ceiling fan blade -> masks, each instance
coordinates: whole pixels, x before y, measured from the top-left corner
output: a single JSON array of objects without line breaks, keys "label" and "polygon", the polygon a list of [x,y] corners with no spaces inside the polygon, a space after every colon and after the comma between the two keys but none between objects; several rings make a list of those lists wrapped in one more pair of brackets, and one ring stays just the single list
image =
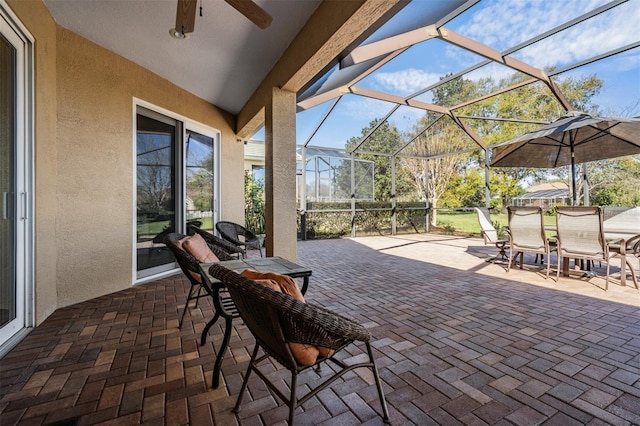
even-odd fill
[{"label": "ceiling fan blade", "polygon": [[176,25],[175,30],[181,34],[185,34],[190,33],[194,31],[195,21],[196,12],[197,0],[178,0],[177,5],[176,21]]},{"label": "ceiling fan blade", "polygon": [[271,25],[273,18],[262,8],[251,0],[224,0],[229,4],[263,30]]}]

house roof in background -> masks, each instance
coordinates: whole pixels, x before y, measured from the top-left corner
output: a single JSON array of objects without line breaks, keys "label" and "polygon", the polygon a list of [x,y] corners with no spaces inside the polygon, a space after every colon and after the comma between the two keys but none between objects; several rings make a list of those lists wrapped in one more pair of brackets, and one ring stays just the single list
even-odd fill
[{"label": "house roof in background", "polygon": [[540,190],[526,193],[522,195],[513,198],[514,200],[541,199],[562,199],[570,197],[569,189],[567,188],[565,189],[560,189]]}]

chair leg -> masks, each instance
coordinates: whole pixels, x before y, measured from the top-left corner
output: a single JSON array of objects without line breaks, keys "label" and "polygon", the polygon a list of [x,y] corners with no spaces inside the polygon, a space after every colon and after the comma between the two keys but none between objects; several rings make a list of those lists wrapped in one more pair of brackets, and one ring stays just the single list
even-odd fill
[{"label": "chair leg", "polygon": [[390,420],[388,409],[385,398],[384,393],[379,375],[374,359],[373,354],[370,343],[366,341],[366,346],[369,358],[371,363],[374,376],[383,414],[383,421],[388,424]]},{"label": "chair leg", "polygon": [[189,305],[190,300],[192,300],[192,294],[194,290],[194,285],[191,285],[185,304],[181,318],[179,322],[179,329],[181,329],[183,323],[184,317],[188,308],[188,303]]},{"label": "chair leg", "polygon": [[610,261],[608,258],[607,263],[606,275],[605,282],[605,291],[609,290],[608,289],[609,274],[610,270]]},{"label": "chair leg", "polygon": [[289,416],[288,425],[294,425],[294,421],[295,411],[297,404],[296,396],[297,378],[297,372],[293,370],[291,381],[291,389],[289,403]]},{"label": "chair leg", "polygon": [[202,289],[202,286],[198,286],[198,292],[197,292],[195,308],[197,308]]},{"label": "chair leg", "polygon": [[246,372],[243,381],[235,406],[233,409],[233,412],[236,413],[240,412],[242,400],[247,387],[248,381],[252,371],[252,367],[257,357],[258,351],[260,346],[256,343]]},{"label": "chair leg", "polygon": [[[546,266],[547,266],[546,277],[545,279],[547,279],[549,278],[550,268],[551,259],[550,257],[550,253],[547,253],[547,257]],[[544,259],[544,255],[542,255],[543,257]]]},{"label": "chair leg", "polygon": [[628,267],[632,277],[634,284],[635,288],[638,289],[638,283],[635,271],[632,265],[629,261],[630,260],[626,260],[626,263]]}]

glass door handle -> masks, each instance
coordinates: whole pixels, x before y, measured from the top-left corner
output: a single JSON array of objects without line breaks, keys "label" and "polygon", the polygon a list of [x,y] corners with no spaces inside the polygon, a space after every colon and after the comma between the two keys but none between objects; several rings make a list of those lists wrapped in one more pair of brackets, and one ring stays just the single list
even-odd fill
[{"label": "glass door handle", "polygon": [[21,198],[21,204],[22,208],[21,215],[21,220],[26,220],[28,217],[28,211],[27,194],[26,192],[22,192],[21,194],[20,192]]},{"label": "glass door handle", "polygon": [[4,220],[8,220],[9,218],[9,194],[11,193],[6,192],[2,192],[2,200],[1,198],[2,206],[2,219]]}]

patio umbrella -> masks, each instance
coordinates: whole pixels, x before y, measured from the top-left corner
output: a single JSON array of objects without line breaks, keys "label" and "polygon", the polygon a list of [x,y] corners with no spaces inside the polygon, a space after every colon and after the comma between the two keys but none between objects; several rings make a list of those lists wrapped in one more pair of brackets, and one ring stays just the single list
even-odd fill
[{"label": "patio umbrella", "polygon": [[572,111],[559,119],[536,130],[492,147],[492,160],[490,166],[497,167],[553,168],[567,165],[571,165],[573,205],[577,205],[575,169],[575,164],[636,154],[640,153],[640,118],[609,118],[595,117],[582,112]]}]

